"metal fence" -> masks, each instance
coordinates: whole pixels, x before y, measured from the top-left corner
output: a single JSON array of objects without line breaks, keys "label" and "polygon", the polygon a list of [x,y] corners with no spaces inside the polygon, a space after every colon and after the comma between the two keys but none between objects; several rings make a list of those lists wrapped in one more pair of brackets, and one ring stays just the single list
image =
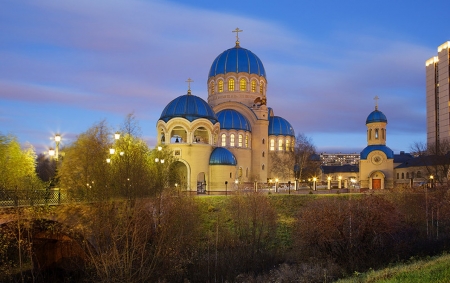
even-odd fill
[{"label": "metal fence", "polygon": [[39,205],[57,205],[65,202],[67,198],[65,194],[58,189],[38,190],[6,190],[0,189],[0,207],[30,206]]}]

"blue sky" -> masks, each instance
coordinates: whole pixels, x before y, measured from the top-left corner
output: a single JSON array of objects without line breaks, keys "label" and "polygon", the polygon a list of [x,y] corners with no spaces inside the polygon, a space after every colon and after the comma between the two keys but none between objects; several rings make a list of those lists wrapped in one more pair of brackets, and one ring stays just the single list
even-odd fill
[{"label": "blue sky", "polygon": [[303,133],[312,139],[319,152],[360,152],[366,145],[365,120],[374,107],[374,97],[379,96],[379,108],[388,118],[387,145],[396,152],[409,151],[413,142],[426,142],[425,81],[425,61],[437,54],[437,47],[450,39],[448,31],[450,1],[333,1],[296,1],[292,0],[264,1],[200,1],[79,0],[31,1],[5,0],[0,11],[0,133],[16,135],[22,144],[31,143],[39,154],[52,145],[51,138],[56,131],[63,134],[63,143],[68,144],[95,123],[105,119],[112,128],[118,128],[128,113],[134,113],[141,126],[143,136],[150,146],[155,146],[156,123],[166,103],[187,92],[187,78],[193,78],[192,93],[207,100],[206,82],[209,69],[215,57],[225,50],[234,46],[235,36],[231,31],[238,27],[244,31],[240,35],[241,46],[254,52],[264,63],[268,80],[267,102],[277,115],[286,118],[298,133]]}]

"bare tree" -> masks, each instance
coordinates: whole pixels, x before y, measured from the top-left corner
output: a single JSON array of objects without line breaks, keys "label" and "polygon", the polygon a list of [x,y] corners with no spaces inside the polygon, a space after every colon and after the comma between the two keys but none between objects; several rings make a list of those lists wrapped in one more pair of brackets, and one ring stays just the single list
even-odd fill
[{"label": "bare tree", "polygon": [[440,183],[441,185],[448,182],[448,177],[450,166],[450,140],[446,139],[440,141],[438,146],[433,143],[425,144],[420,142],[416,142],[411,146],[411,150],[415,156],[416,154],[420,162],[421,167],[425,168],[428,176],[433,175],[435,181]]},{"label": "bare tree", "polygon": [[317,172],[319,171],[320,163],[315,159],[316,155],[316,150],[315,146],[312,141],[313,140],[302,133],[297,135],[296,142],[292,155],[293,163],[295,164],[292,168],[295,166],[298,170],[297,174],[296,178],[300,180],[311,177],[316,176]]}]

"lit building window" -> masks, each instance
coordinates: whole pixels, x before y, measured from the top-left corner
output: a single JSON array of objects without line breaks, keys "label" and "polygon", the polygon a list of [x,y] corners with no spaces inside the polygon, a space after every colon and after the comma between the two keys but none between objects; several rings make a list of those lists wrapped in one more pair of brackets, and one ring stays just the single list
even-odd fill
[{"label": "lit building window", "polygon": [[240,78],[240,89],[241,91],[245,91],[247,88],[247,82],[246,80],[242,78],[241,80]]},{"label": "lit building window", "polygon": [[291,147],[292,149],[290,150],[294,151],[295,145],[294,140],[292,140],[291,143]]},{"label": "lit building window", "polygon": [[260,94],[262,94],[263,96],[264,92],[264,83],[262,80],[260,83]]},{"label": "lit building window", "polygon": [[235,89],[235,83],[234,79],[230,78],[232,79],[229,79],[228,84],[228,90],[230,91],[234,91]]},{"label": "lit building window", "polygon": [[253,80],[251,82],[251,92],[256,92],[256,82],[257,81]]},{"label": "lit building window", "polygon": [[290,151],[290,141],[288,140],[286,140],[286,151]]},{"label": "lit building window", "polygon": [[278,150],[281,151],[283,150],[283,142],[284,141],[280,140],[278,142]]},{"label": "lit building window", "polygon": [[243,137],[241,134],[239,134],[238,139],[238,146],[241,147],[242,147]]},{"label": "lit building window", "polygon": [[224,91],[224,84],[223,80],[219,80],[218,83],[218,92],[221,93]]},{"label": "lit building window", "polygon": [[226,146],[226,136],[227,135],[223,134],[221,136],[221,145],[222,147]]},{"label": "lit building window", "polygon": [[239,167],[238,177],[240,177],[238,178],[242,177],[242,167]]},{"label": "lit building window", "polygon": [[211,81],[210,86],[210,94],[214,94],[215,92],[215,86],[214,81]]},{"label": "lit building window", "polygon": [[270,150],[273,151],[274,151],[274,146],[275,142],[274,139],[271,139],[270,142]]},{"label": "lit building window", "polygon": [[375,129],[375,139],[378,139],[379,135],[378,137],[378,129]]},{"label": "lit building window", "polygon": [[230,146],[235,146],[235,136],[236,135],[232,134],[230,136]]},{"label": "lit building window", "polygon": [[246,135],[245,140],[245,147],[248,148],[248,135]]}]

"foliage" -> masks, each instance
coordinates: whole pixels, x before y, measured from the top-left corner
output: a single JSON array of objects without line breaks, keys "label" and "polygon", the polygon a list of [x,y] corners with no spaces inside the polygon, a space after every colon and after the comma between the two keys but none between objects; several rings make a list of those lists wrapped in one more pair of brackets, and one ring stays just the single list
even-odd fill
[{"label": "foliage", "polygon": [[29,145],[26,149],[22,149],[16,137],[7,134],[7,136],[0,134],[0,189],[10,189],[26,190],[43,188],[44,184],[38,179],[35,170],[35,162],[36,156],[33,148]]}]

